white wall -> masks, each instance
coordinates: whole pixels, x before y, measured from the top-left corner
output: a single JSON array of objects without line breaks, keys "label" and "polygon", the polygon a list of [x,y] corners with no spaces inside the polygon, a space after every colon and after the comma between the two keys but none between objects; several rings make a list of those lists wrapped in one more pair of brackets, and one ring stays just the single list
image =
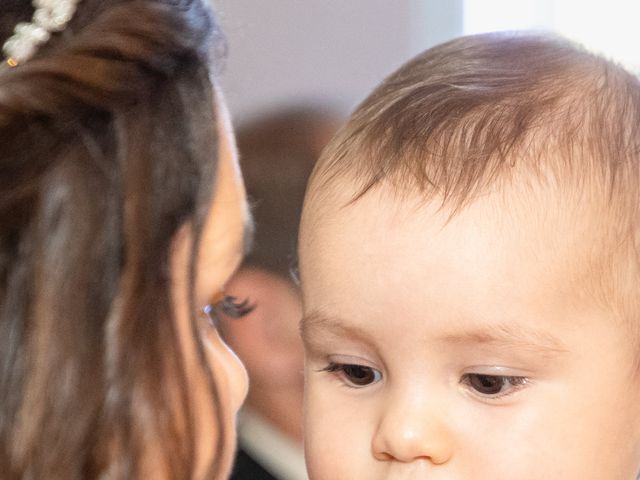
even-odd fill
[{"label": "white wall", "polygon": [[215,0],[217,11],[229,42],[229,57],[221,81],[235,120],[243,120],[265,110],[288,104],[308,101],[327,104],[347,111],[351,109],[383,78],[415,54],[427,47],[462,33],[462,0]]}]

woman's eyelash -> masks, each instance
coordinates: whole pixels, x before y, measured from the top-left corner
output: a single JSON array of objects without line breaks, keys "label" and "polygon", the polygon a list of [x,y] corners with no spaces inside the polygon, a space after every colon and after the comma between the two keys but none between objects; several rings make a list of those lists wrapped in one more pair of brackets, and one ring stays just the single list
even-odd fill
[{"label": "woman's eyelash", "polygon": [[226,315],[232,318],[241,318],[252,312],[255,308],[255,304],[250,302],[251,301],[247,298],[242,301],[237,301],[236,297],[227,295],[225,295],[222,301],[217,304],[217,308]]},{"label": "woman's eyelash", "polygon": [[237,301],[236,297],[227,295],[224,295],[222,299],[215,303],[207,305],[203,308],[204,313],[208,316],[212,323],[216,326],[220,315],[224,315],[228,317],[236,319],[244,317],[253,311],[256,305],[247,298],[242,301]]}]

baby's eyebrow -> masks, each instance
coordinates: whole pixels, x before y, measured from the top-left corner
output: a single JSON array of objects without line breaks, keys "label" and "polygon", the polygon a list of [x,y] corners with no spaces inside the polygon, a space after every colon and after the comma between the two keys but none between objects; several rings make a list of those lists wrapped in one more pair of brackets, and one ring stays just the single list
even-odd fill
[{"label": "baby's eyebrow", "polygon": [[459,345],[483,345],[514,347],[526,349],[544,350],[550,353],[565,353],[569,351],[562,341],[549,333],[542,330],[532,329],[526,326],[512,323],[505,323],[501,324],[493,324],[479,327],[472,329],[467,329],[445,333],[437,338],[443,343]]},{"label": "baby's eyebrow", "polygon": [[318,311],[311,311],[303,316],[300,322],[300,331],[303,340],[308,340],[317,335],[336,335],[344,337],[362,340],[371,340],[373,336],[368,331],[353,325],[349,325],[338,318],[326,315]]},{"label": "baby's eyebrow", "polygon": [[[549,333],[539,329],[533,329],[525,325],[510,323],[492,324],[470,328],[462,328],[445,332],[441,334],[435,334],[432,338],[434,342],[454,346],[472,347],[482,345],[529,350],[551,354],[558,354],[567,353],[568,349],[562,341]],[[318,311],[313,311],[304,315],[300,324],[301,333],[303,340],[311,340],[318,335],[338,336],[367,341],[372,341],[374,337],[372,333],[364,329]]]}]

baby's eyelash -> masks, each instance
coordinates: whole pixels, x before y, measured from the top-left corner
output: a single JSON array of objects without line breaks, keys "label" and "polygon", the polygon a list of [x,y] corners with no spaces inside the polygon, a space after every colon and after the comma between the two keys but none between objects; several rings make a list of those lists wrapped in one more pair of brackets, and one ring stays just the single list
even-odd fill
[{"label": "baby's eyelash", "polygon": [[488,400],[494,400],[506,397],[513,394],[526,387],[530,381],[528,377],[520,376],[512,376],[494,375],[473,373],[469,373],[462,376],[460,383],[465,385],[472,390],[474,394]]},{"label": "baby's eyelash", "polygon": [[331,362],[328,365],[316,371],[321,372],[325,372],[334,373],[341,370],[341,368],[345,365]]},{"label": "baby's eyelash", "polygon": [[203,312],[207,315],[214,326],[217,326],[218,321],[221,314],[234,319],[242,318],[252,312],[255,308],[255,303],[251,303],[248,298],[238,302],[235,296],[224,295],[221,300],[215,303],[206,305],[203,309]]},{"label": "baby's eyelash", "polygon": [[382,379],[382,374],[377,370],[371,367],[357,364],[353,364],[330,362],[327,366],[317,371],[324,372],[337,374],[347,385],[353,388],[360,388],[368,386],[378,382]]}]

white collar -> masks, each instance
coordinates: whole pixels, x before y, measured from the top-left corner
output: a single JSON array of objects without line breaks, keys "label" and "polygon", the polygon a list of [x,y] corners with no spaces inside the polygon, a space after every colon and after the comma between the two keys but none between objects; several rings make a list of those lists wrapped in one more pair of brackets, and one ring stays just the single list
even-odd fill
[{"label": "white collar", "polygon": [[238,429],[239,445],[254,458],[270,473],[281,480],[308,480],[304,460],[303,448],[294,441],[279,431],[259,415],[246,408],[240,412],[238,419]]}]

